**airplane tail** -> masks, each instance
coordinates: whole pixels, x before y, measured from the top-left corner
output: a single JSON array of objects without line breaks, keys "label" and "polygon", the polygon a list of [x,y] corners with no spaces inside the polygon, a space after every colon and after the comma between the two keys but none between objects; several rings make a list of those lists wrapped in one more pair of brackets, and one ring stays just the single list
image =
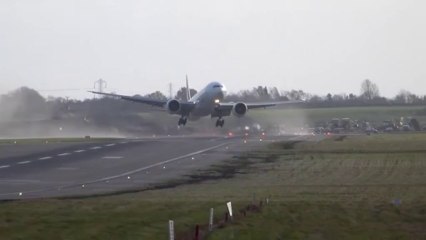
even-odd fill
[{"label": "airplane tail", "polygon": [[186,101],[188,102],[191,98],[190,90],[188,81],[188,77],[186,74]]}]

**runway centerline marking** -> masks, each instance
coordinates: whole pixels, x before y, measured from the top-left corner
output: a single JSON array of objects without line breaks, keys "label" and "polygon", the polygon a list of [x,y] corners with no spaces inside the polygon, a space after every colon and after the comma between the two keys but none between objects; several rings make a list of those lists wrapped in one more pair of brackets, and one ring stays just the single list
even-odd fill
[{"label": "runway centerline marking", "polygon": [[86,182],[86,184],[101,182],[114,179],[116,178],[125,177],[151,168],[159,166],[179,160],[183,159],[212,150],[223,146],[228,144],[230,143],[221,143],[223,144],[215,145],[215,146],[204,149],[184,155],[173,158],[160,162],[143,167],[129,171],[116,175],[103,178],[91,181]]},{"label": "runway centerline marking", "polygon": [[108,144],[104,146],[109,147],[116,145],[114,144]]},{"label": "runway centerline marking", "polygon": [[66,156],[72,154],[70,153],[66,152],[68,153],[63,153],[56,155],[59,156]]},{"label": "runway centerline marking", "polygon": [[100,149],[103,147],[97,146],[93,147],[89,149],[95,150]]},{"label": "runway centerline marking", "polygon": [[7,168],[11,166],[9,165],[2,165],[1,167],[0,165],[0,169],[5,168]]},{"label": "runway centerline marking", "polygon": [[80,150],[76,150],[73,152],[78,153],[85,152],[85,150],[81,149]]},{"label": "runway centerline marking", "polygon": [[42,157],[37,160],[45,160],[53,158],[50,156],[46,156],[48,157]]},{"label": "runway centerline marking", "polygon": [[124,157],[120,156],[106,156],[102,157],[102,159],[121,159]]},{"label": "runway centerline marking", "polygon": [[22,161],[20,162],[16,163],[19,164],[20,164],[20,165],[29,163],[32,161]]}]

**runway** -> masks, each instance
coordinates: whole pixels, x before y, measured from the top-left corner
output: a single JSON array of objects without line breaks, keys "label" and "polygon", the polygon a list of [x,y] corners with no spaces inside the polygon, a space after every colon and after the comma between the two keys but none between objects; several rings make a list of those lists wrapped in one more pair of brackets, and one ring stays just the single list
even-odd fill
[{"label": "runway", "polygon": [[239,138],[211,137],[168,137],[139,139],[114,139],[95,141],[50,143],[46,142],[15,144],[0,144],[0,200],[94,195],[146,188],[165,181],[179,178],[193,171],[205,168],[220,161],[230,159],[237,154],[253,149],[271,140],[262,141],[258,138],[245,139]]}]

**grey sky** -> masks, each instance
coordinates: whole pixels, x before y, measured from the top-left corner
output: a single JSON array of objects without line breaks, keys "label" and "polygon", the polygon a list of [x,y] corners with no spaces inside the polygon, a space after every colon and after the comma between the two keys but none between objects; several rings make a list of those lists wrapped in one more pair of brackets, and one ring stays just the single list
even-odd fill
[{"label": "grey sky", "polygon": [[66,96],[77,98],[91,97],[83,90],[92,88],[95,80],[102,78],[108,82],[108,90],[128,94],[144,94],[157,90],[167,93],[169,81],[173,83],[176,88],[184,85],[185,73],[189,74],[191,87],[199,89],[209,82],[215,80],[223,82],[231,92],[260,85],[275,86],[282,90],[298,89],[323,95],[327,93],[359,93],[361,82],[367,78],[378,84],[382,95],[393,96],[402,88],[418,94],[426,94],[426,1],[418,0],[363,0],[345,1],[339,0],[249,1],[241,0],[237,1],[221,0],[211,1],[190,0],[186,1],[98,0],[65,1],[55,0],[1,0],[0,5],[0,94],[24,85],[38,90],[61,89],[81,89],[80,91],[42,92],[43,95]]}]

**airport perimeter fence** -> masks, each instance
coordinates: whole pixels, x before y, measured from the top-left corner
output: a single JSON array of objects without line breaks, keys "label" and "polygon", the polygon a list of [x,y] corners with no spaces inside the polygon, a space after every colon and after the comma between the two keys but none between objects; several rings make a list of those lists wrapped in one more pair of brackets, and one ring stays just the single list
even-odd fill
[{"label": "airport perimeter fence", "polygon": [[210,209],[210,220],[206,223],[196,224],[193,229],[183,232],[178,231],[175,235],[173,225],[171,230],[169,224],[169,240],[199,240],[206,239],[211,233],[217,229],[220,229],[237,222],[242,220],[246,217],[252,214],[260,213],[264,207],[269,205],[270,201],[270,198],[266,198],[258,202],[257,204],[252,202],[248,204],[244,207],[235,212],[226,211],[221,214],[217,215],[213,217],[213,209]]}]

